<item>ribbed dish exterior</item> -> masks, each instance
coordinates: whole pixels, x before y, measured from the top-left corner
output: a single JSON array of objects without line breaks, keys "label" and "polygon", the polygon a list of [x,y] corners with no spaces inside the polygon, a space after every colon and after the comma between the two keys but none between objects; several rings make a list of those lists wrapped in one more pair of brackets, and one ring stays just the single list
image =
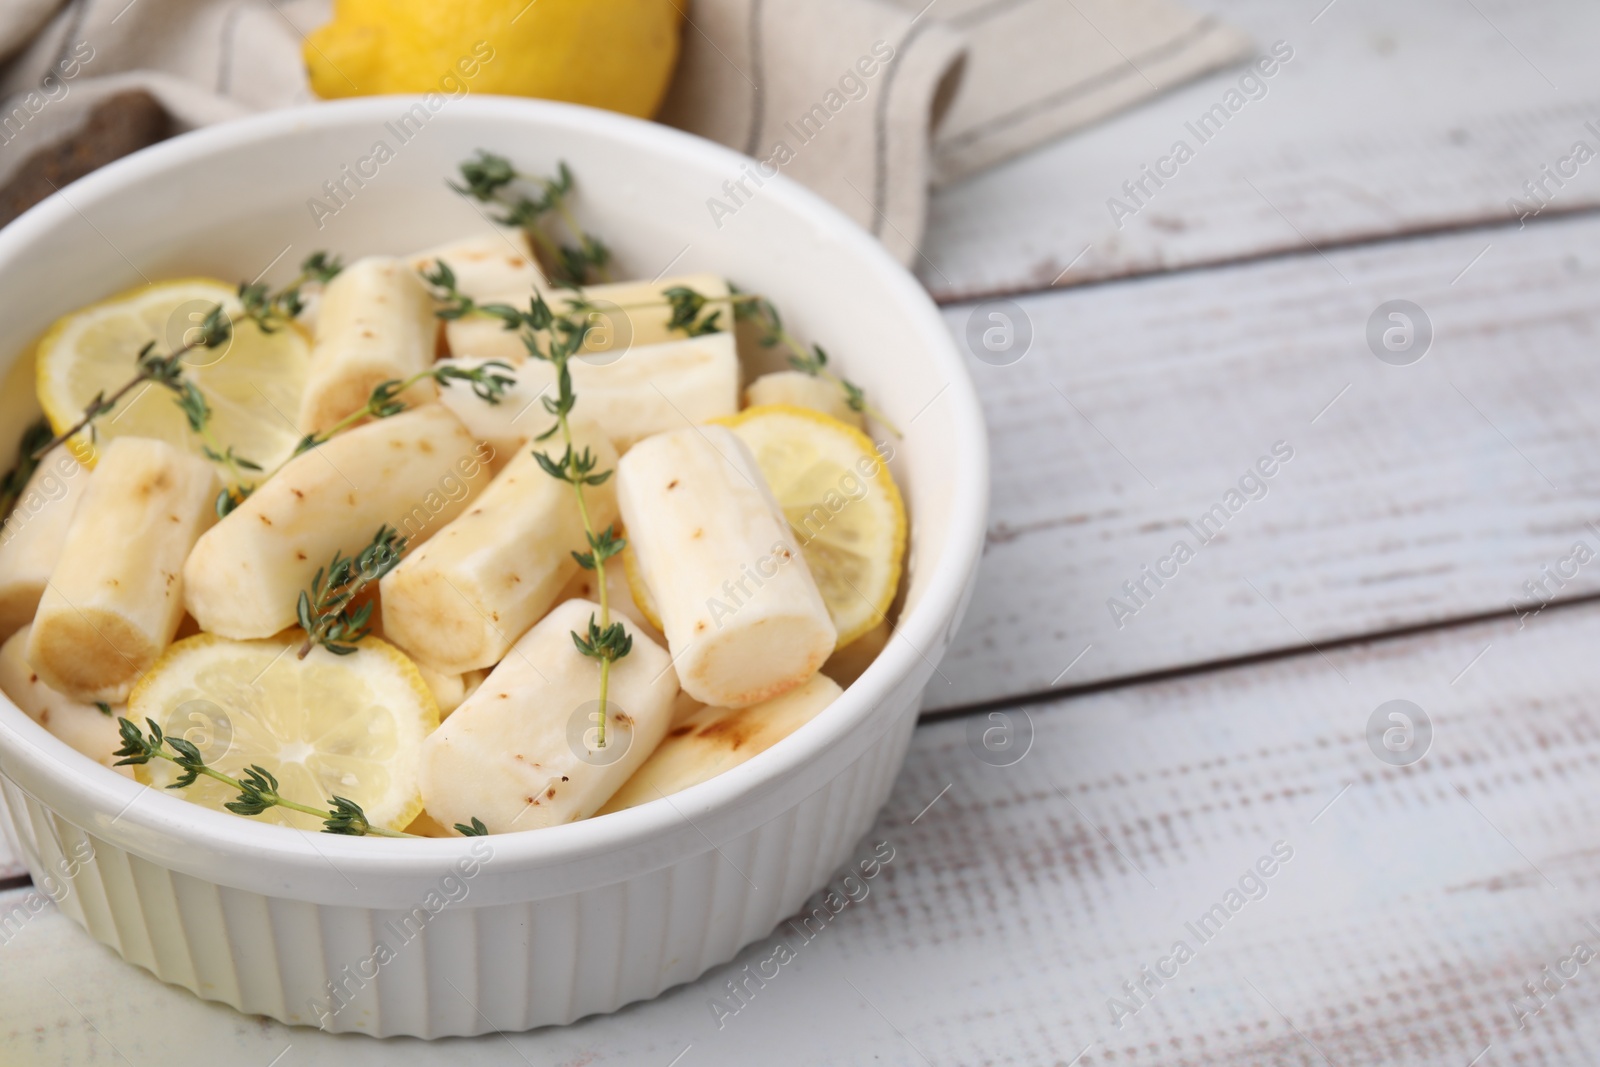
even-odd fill
[{"label": "ribbed dish exterior", "polygon": [[[619,261],[718,271],[756,292],[783,294],[785,320],[827,342],[848,371],[903,427],[892,457],[913,524],[903,609],[879,658],[832,706],[773,749],[681,795],[578,825],[470,841],[392,842],[300,835],[196,806],[105,773],[0,696],[0,782],[26,863],[67,914],[130,961],[203,997],[287,1022],[378,1035],[451,1036],[522,1030],[613,1010],[699,976],[795,913],[849,856],[887,797],[910,740],[920,699],[970,600],[987,535],[989,464],[983,417],[964,356],[925,291],[871,236],[785,176],[771,178],[728,227],[704,215],[705,198],[745,165],[745,157],[663,126],[565,104],[470,94],[431,117],[426,145],[396,153],[354,201],[340,206],[336,240],[304,199],[330,175],[348,173],[353,146],[390,136],[395,115],[434,110],[433,95],[326,102],[217,124],[129,156],[74,183],[70,198],[52,197],[0,230],[0,315],[18,339],[39,335],[87,299],[136,285],[143,270],[174,276],[206,263],[243,278],[281,255],[285,242],[357,252],[432,247],[482,222],[440,179],[484,147],[505,144],[539,168],[565,161],[582,177],[585,205],[602,205]],[[477,875],[446,883],[474,855],[492,857]],[[438,886],[449,906],[415,909]],[[0,374],[26,351],[0,349]]]},{"label": "ribbed dish exterior", "polygon": [[[907,750],[915,720],[915,705],[895,712],[896,722],[829,783],[777,817],[732,840],[630,879],[569,894],[511,904],[473,907],[470,894],[425,919],[408,912],[319,905],[218,885],[155,864],[65,821],[4,778],[0,781],[19,846],[34,877],[76,866],[59,907],[100,941],[163,980],[249,1013],[337,1032],[429,1038],[521,1031],[609,1012],[694,979],[773,930],[845,863],[885,802]],[[90,848],[94,860],[73,865]]]}]

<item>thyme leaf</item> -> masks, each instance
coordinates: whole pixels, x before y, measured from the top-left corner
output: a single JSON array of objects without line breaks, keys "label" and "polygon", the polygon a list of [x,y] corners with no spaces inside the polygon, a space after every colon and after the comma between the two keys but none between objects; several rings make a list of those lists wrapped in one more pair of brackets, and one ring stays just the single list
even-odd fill
[{"label": "thyme leaf", "polygon": [[[456,193],[501,210],[493,219],[500,224],[520,229],[527,235],[555,284],[576,287],[593,281],[608,282],[612,252],[600,239],[582,229],[568,202],[576,181],[566,163],[561,162],[554,178],[520,173],[508,158],[480,149],[476,157],[458,165],[462,183],[447,182]],[[551,235],[547,227],[550,219],[557,220],[576,244],[563,244]]]},{"label": "thyme leaf", "polygon": [[347,656],[357,651],[356,645],[370,633],[374,604],[370,601],[355,608],[354,601],[365,588],[388,574],[399,564],[409,541],[385,524],[380,527],[370,543],[354,557],[347,557],[337,550],[329,566],[318,569],[308,590],[301,590],[297,604],[297,619],[306,636],[297,656],[303,661],[318,644],[337,656]]}]

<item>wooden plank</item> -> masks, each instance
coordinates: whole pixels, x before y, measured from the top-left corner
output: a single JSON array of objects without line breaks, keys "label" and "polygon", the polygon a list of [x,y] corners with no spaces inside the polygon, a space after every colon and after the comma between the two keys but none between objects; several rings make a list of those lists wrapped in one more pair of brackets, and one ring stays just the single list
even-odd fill
[{"label": "wooden plank", "polygon": [[[1240,71],[1221,72],[936,194],[918,273],[941,300],[950,301],[1213,263],[1302,248],[1307,238],[1321,247],[1509,218],[1507,202],[1581,140],[1600,151],[1600,134],[1584,124],[1600,120],[1600,73],[1583,44],[1600,34],[1600,8],[1574,0],[1521,5],[1508,0],[1413,0],[1399,5],[1388,0],[1201,0],[1192,4],[1251,32],[1261,50],[1285,40],[1294,56],[1268,80],[1259,99],[1236,98],[1240,106],[1202,140],[1187,127],[1238,85]],[[1561,187],[1547,183],[1552,213],[1600,205],[1600,165],[1588,164]],[[1172,175],[1160,188],[1142,176],[1183,139],[1194,158],[1161,166]],[[1136,214],[1115,219],[1107,201],[1120,197]],[[1125,181],[1146,181],[1138,203],[1121,190]]]},{"label": "wooden plank", "polygon": [[[989,541],[977,593],[961,635],[930,691],[931,708],[962,706],[1492,612],[1537,606],[1536,595],[1566,597],[1600,593],[1600,510],[1594,506],[1600,451],[1593,411],[1600,402],[1600,365],[1592,358],[1600,317],[1593,295],[1598,219],[1584,218],[1350,250],[1054,293],[1019,301],[1034,333],[1033,350],[1011,366],[972,363],[992,433],[994,494]],[[1428,355],[1412,366],[1388,366],[1369,351],[1365,330],[1378,305],[1400,297],[1425,307],[1436,335]],[[1238,487],[1278,442],[1294,452],[1264,483],[1266,498],[1246,501]],[[1204,543],[1191,526],[1212,508],[1233,506],[1220,537]],[[969,309],[948,310],[957,337],[966,334]],[[1182,541],[1195,558],[1161,564]],[[1158,587],[1142,568],[1177,571]],[[1568,560],[1581,542],[1591,565]],[[1143,584],[1136,600],[1122,583]]]},{"label": "wooden plank", "polygon": [[[777,933],[726,966],[651,1003],[568,1028],[447,1045],[477,1062],[701,1065],[767,1063],[1183,1065],[1566,1064],[1600,1040],[1600,987],[1585,968],[1549,994],[1540,1014],[1517,1014],[1523,984],[1557,970],[1578,942],[1600,951],[1591,889],[1600,876],[1592,828],[1600,817],[1600,733],[1586,651],[1600,640],[1600,607],[1556,609],[1522,631],[1511,623],[1484,625],[1012,710],[1014,736],[1031,733],[1032,745],[1009,767],[980,741],[984,730],[1006,725],[979,715],[924,725],[887,811],[867,841],[888,841],[896,854],[863,895],[806,941],[784,929],[796,957],[737,1006],[726,985],[774,955]],[[333,1061],[355,1065],[430,1063],[440,1047],[340,1038],[240,1018],[117,962],[48,908],[0,945],[0,998],[11,1026],[0,1028],[0,1060],[8,1063],[189,1062],[195,1050],[235,1063]],[[1416,702],[1432,722],[1430,750],[1407,767],[1379,761],[1366,736],[1376,707],[1398,696]],[[1134,1001],[1121,984],[1142,982],[1145,967],[1177,972]],[[1240,880],[1277,849],[1270,875]],[[1194,958],[1163,963],[1183,940]]]}]

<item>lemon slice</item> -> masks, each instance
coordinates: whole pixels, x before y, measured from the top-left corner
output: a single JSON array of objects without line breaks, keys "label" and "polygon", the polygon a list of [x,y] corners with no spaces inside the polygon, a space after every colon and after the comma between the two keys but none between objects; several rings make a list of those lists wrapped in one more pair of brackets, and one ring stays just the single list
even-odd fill
[{"label": "lemon slice", "polygon": [[[626,580],[634,603],[646,620],[659,632],[664,631],[664,625],[650,590],[644,581],[631,542],[625,547],[621,556]],[[625,539],[625,530],[621,534]]]},{"label": "lemon slice", "polygon": [[[418,774],[422,741],[440,724],[438,706],[413,662],[391,645],[369,636],[352,655],[340,657],[318,647],[304,661],[297,659],[297,641],[281,638],[241,643],[205,634],[175,643],[131,692],[127,717],[144,729],[151,719],[167,734],[194,742],[210,768],[238,779],[250,765],[260,765],[278,778],[282,798],[320,809],[336,795],[360,803],[372,825],[403,831],[422,811]],[[177,795],[220,811],[238,792],[204,775]],[[164,789],[181,773],[171,762],[157,760],[134,769],[139,781]],[[257,818],[306,830],[321,831],[319,818],[275,807]]]},{"label": "lemon slice", "polygon": [[[56,434],[77,423],[89,403],[102,392],[109,397],[134,376],[138,352],[151,341],[163,355],[190,340],[209,311],[220,303],[234,320],[232,340],[215,349],[197,348],[183,359],[184,374],[196,384],[212,409],[211,433],[218,444],[270,472],[291,456],[300,439],[294,422],[310,364],[310,346],[302,329],[293,326],[265,334],[242,314],[236,290],[220,280],[191,278],[147,285],[74,312],[55,323],[37,345],[37,385],[40,403]],[[118,436],[149,436],[201,454],[205,443],[190,429],[171,389],[146,382],[94,423],[99,442]],[[79,434],[68,445],[84,465],[93,467],[97,452],[88,434]],[[239,480],[225,464],[217,464],[220,477],[231,484]]]},{"label": "lemon slice", "polygon": [[839,634],[838,647],[843,648],[883,622],[899,587],[906,544],[907,522],[901,495],[872,441],[862,432],[818,411],[789,405],[765,405],[716,421],[733,429],[750,449],[790,524]]}]

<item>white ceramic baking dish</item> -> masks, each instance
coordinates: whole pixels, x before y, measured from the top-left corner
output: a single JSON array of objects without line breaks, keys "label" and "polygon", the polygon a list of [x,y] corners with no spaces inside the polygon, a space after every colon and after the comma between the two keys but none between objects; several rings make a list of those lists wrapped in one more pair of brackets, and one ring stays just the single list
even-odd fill
[{"label": "white ceramic baking dish", "polygon": [[707,205],[747,172],[746,157],[663,127],[573,106],[498,98],[386,97],[280,112],[186,135],[116,163],[73,185],[0,231],[0,318],[13,345],[0,361],[28,358],[23,342],[75,307],[147,280],[205,273],[228,279],[286,276],[310,250],[405,253],[487,226],[475,207],[445,188],[456,162],[488,147],[537,172],[567,160],[582,185],[578,208],[632,276],[713,271],[775,298],[798,335],[815,339],[904,431],[893,462],[913,516],[908,595],[895,640],[844,697],[787,741],[735,770],[664,801],[579,824],[485,839],[395,841],[306,834],[205,810],[97,767],[0,699],[0,779],[20,850],[36,880],[74,870],[59,905],[93,936],[163,979],[246,1012],[337,1031],[430,1037],[522,1030],[610,1011],[692,979],[767,933],[829,879],[872,825],[904,758],[924,687],[947,648],[971,593],[985,528],[988,462],[980,407],[949,332],[923,290],[874,240],[817,197],[783,178],[749,181],[732,217]]}]

